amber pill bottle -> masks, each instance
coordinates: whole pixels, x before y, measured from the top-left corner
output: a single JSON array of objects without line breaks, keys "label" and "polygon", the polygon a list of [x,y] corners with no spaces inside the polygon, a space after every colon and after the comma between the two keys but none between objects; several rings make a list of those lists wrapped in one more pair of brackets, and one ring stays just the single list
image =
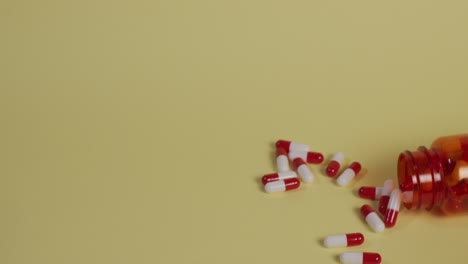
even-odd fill
[{"label": "amber pill bottle", "polygon": [[431,210],[437,208],[446,213],[455,213],[468,208],[468,203],[463,199],[468,196],[468,134],[449,136],[436,139],[429,148],[422,146],[415,151],[406,151],[400,154],[398,160],[398,179],[400,188],[403,193],[403,202],[406,208],[411,209],[426,209]]}]

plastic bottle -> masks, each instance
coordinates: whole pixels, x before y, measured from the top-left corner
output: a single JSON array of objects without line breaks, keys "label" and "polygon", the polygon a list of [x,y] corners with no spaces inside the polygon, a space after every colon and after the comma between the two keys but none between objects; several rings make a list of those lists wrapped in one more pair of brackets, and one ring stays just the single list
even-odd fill
[{"label": "plastic bottle", "polygon": [[436,139],[429,149],[423,146],[419,147],[417,151],[412,152],[408,151],[401,153],[398,159],[398,177],[400,188],[403,193],[403,202],[406,208],[410,209],[415,208],[427,209],[440,208],[442,212],[449,213],[458,212],[468,207],[468,205],[465,199],[468,195],[468,134],[449,136]]}]

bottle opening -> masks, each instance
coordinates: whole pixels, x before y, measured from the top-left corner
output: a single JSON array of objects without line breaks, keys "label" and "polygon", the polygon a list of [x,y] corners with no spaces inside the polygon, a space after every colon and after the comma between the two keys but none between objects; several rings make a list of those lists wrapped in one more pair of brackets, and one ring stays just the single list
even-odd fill
[{"label": "bottle opening", "polygon": [[446,192],[446,186],[443,181],[444,174],[443,170],[442,161],[438,152],[434,149],[428,149],[424,147],[419,147],[418,151],[412,152],[406,151],[400,154],[398,161],[398,180],[402,191],[406,198],[403,202],[406,208],[421,208],[430,210],[434,207],[440,207],[444,199]]}]

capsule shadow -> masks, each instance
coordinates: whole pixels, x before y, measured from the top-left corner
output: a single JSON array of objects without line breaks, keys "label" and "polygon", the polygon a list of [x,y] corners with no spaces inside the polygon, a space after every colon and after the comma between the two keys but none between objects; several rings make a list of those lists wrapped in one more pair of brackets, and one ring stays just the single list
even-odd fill
[{"label": "capsule shadow", "polygon": [[276,160],[276,147],[274,143],[273,146],[270,150],[269,155],[270,158],[271,156],[270,163],[271,161],[270,165],[271,164],[272,171],[276,171],[277,167]]},{"label": "capsule shadow", "polygon": [[341,263],[341,262],[340,258],[341,254],[337,254],[337,256],[336,254],[334,258],[337,263]]},{"label": "capsule shadow", "polygon": [[255,176],[253,179],[254,182],[257,186],[259,190],[259,191],[264,192],[264,186],[262,182],[262,177],[260,176]]},{"label": "capsule shadow", "polygon": [[321,247],[322,247],[323,243],[322,244],[323,238],[318,238],[320,239],[316,239],[316,244]]}]

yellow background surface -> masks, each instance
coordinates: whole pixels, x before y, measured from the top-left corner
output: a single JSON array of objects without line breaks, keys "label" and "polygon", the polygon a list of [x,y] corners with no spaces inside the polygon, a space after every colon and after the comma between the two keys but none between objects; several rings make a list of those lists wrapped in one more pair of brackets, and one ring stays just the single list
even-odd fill
[{"label": "yellow background surface", "polygon": [[[21,0],[0,2],[0,165],[0,263],[12,264],[193,263],[338,263],[337,256],[343,251],[375,251],[381,253],[385,263],[465,263],[468,238],[468,216],[441,217],[426,211],[402,211],[396,227],[377,234],[370,231],[358,214],[358,208],[367,201],[357,198],[356,191],[360,185],[381,185],[386,178],[396,179],[396,158],[401,151],[428,144],[439,136],[468,132],[468,33],[468,1],[213,1],[42,1]],[[265,194],[259,181],[262,175],[274,171],[273,144],[278,139],[288,139],[309,144],[328,158],[335,152],[344,151],[348,161],[359,160],[366,169],[357,182],[344,189],[322,174],[323,166],[309,166],[317,176],[315,182],[288,193]],[[327,249],[320,245],[324,236],[347,232],[364,232],[366,243],[358,248]]]}]

